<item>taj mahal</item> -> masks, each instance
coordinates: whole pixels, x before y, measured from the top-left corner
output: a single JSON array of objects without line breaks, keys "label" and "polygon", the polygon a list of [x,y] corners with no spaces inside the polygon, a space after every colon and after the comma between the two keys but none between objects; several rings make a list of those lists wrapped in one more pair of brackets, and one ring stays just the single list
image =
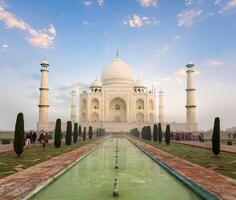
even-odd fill
[{"label": "taj mahal", "polygon": [[[95,128],[104,128],[108,132],[114,133],[119,132],[127,133],[133,128],[141,128],[147,125],[151,126],[155,123],[161,123],[164,127],[167,123],[165,120],[164,92],[160,90],[158,93],[153,87],[150,89],[146,86],[144,81],[139,78],[135,81],[133,69],[124,61],[117,55],[103,70],[101,74],[101,79],[95,79],[87,90],[82,90],[78,95],[78,91],[74,90],[71,91],[71,120],[73,123],[77,122],[83,127],[93,126]],[[193,132],[197,132],[196,112],[194,79],[194,64],[191,63],[186,65],[187,82],[186,97],[186,106],[182,109],[186,109],[186,122],[182,123],[169,123],[172,131]],[[49,122],[48,119],[49,110],[48,97],[48,82],[49,64],[45,59],[41,64],[41,81],[39,107],[39,120],[37,124],[38,131],[42,130],[53,131],[55,127],[55,122]],[[62,130],[66,130],[66,123],[62,123]]]}]

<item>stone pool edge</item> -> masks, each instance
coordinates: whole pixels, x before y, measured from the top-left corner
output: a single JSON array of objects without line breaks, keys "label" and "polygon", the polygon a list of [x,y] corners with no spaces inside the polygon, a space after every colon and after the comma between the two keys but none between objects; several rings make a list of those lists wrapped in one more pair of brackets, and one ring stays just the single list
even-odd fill
[{"label": "stone pool edge", "polygon": [[217,196],[208,190],[204,188],[200,185],[189,178],[183,175],[159,159],[157,158],[153,155],[149,153],[139,146],[129,138],[126,137],[126,139],[141,151],[144,153],[155,162],[158,164],[168,172],[180,181],[186,186],[190,188],[192,190],[198,195],[202,198],[206,200],[220,200]]},{"label": "stone pool edge", "polygon": [[78,163],[81,160],[95,150],[98,146],[96,146],[84,155],[79,158],[65,168],[61,171],[58,174],[54,175],[41,183],[40,184],[36,186],[36,188],[29,193],[29,194],[22,198],[22,200],[30,200],[32,198],[38,193],[45,188],[50,184],[60,177],[62,175],[68,170]]},{"label": "stone pool edge", "polygon": [[31,191],[27,195],[22,198],[22,200],[29,200],[31,199],[41,191],[49,185],[53,183],[56,180],[62,175],[65,173],[79,162],[86,157],[96,149],[100,145],[107,139],[109,138],[107,137],[103,138],[101,138],[101,140],[99,144],[91,149],[91,150],[87,152],[83,155],[77,159],[58,173],[52,176],[46,180],[36,186],[36,188]]}]

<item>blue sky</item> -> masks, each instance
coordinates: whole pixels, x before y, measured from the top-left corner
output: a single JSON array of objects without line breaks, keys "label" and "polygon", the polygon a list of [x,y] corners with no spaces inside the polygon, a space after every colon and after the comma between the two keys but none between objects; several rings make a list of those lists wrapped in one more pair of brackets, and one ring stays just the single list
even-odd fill
[{"label": "blue sky", "polygon": [[221,117],[223,129],[236,125],[236,119],[234,115],[236,111],[236,83],[235,79],[236,71],[236,0],[107,0],[24,0],[20,1],[14,0],[2,0],[0,4],[0,89],[1,93],[0,110],[1,115],[0,130],[6,130],[13,129],[17,112],[24,112],[26,128],[34,128],[38,118],[38,107],[40,63],[46,56],[50,65],[50,120],[54,120],[59,117],[66,121],[70,115],[70,88],[89,85],[92,80],[100,77],[102,69],[115,57],[117,48],[120,53],[120,57],[132,67],[136,76],[144,79],[149,87],[153,82],[158,91],[160,87],[165,93],[165,112],[167,121],[185,122],[185,77],[182,72],[185,65],[189,60],[193,60],[199,73],[195,76],[197,92],[197,116],[200,129],[211,129],[215,115]]}]

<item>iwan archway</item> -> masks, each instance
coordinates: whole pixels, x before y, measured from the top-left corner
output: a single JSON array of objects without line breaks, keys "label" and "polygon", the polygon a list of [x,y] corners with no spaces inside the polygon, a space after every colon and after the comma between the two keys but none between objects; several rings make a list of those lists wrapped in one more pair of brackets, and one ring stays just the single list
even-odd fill
[{"label": "iwan archway", "polygon": [[121,97],[117,97],[115,98],[114,98],[110,101],[109,106],[108,117],[108,121],[115,122],[126,122],[127,120],[127,105],[124,99],[120,98]]}]

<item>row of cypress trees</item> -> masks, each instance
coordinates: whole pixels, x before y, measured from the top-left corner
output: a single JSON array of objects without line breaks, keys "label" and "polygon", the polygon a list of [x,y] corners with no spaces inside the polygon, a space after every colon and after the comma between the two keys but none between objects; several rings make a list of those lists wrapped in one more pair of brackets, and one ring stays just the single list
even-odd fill
[{"label": "row of cypress trees", "polygon": [[[23,113],[18,113],[15,125],[14,140],[13,144],[14,150],[18,158],[23,153],[25,144],[24,137],[25,130],[24,129],[24,117]],[[73,136],[72,133],[72,122],[68,120],[67,125],[65,141],[66,145],[71,145],[73,138],[73,143],[77,143],[78,139],[78,136],[83,136],[83,138],[84,142],[86,139],[86,127],[84,127],[83,135],[82,134],[81,126],[78,126],[78,122],[74,124]],[[61,128],[61,119],[57,119],[56,122],[55,128],[54,145],[56,148],[60,148],[61,146],[62,133]],[[105,135],[105,129],[97,129],[97,134],[95,136],[100,137]],[[89,139],[93,139],[93,130],[91,125],[89,128],[88,136],[89,134]]]},{"label": "row of cypress trees", "polygon": [[[81,132],[81,127],[80,125],[78,129],[78,123],[75,123],[74,125],[73,138],[72,135],[72,122],[70,121],[67,122],[66,134],[65,141],[66,145],[71,145],[72,143],[72,137],[73,139],[73,143],[77,143],[78,139],[79,138],[77,137],[82,135],[84,142],[86,139],[86,127],[84,127],[83,136]],[[55,132],[54,144],[56,148],[59,148],[61,145],[61,139],[62,135],[61,128],[61,119],[57,119],[56,123]],[[89,130],[88,135],[89,135],[89,139],[92,139],[93,137],[93,131],[92,126],[89,126]]]},{"label": "row of cypress trees", "polygon": [[[141,138],[147,140],[152,140],[156,142],[159,141],[159,143],[162,143],[162,136],[163,138],[161,123],[158,123],[158,125],[156,124],[154,124],[153,131],[153,137],[152,139],[151,128],[150,126],[144,126],[142,129],[141,134]],[[167,125],[166,128],[165,137],[165,141],[167,145],[169,145],[171,140],[171,136],[170,125]],[[140,137],[139,132],[140,131],[136,128],[132,129],[131,128],[130,133],[131,135],[136,137]]]},{"label": "row of cypress trees", "polygon": [[105,135],[105,129],[101,128],[98,128],[96,134],[97,137],[101,137]]}]

